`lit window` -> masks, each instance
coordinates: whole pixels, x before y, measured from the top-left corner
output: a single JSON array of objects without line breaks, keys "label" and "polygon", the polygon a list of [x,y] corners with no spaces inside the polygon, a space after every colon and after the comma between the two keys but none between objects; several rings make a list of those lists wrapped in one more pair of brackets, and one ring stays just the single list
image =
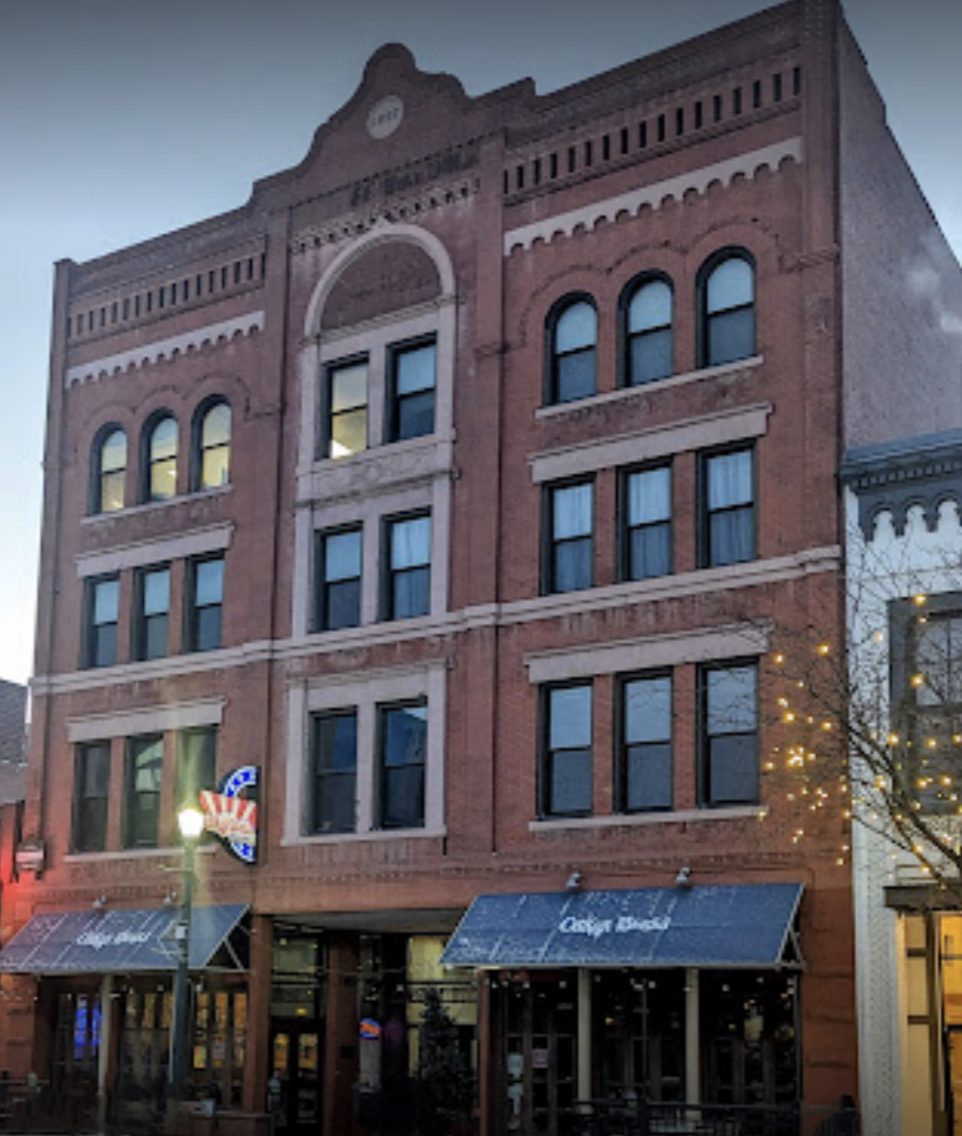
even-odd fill
[{"label": "lit window", "polygon": [[357,739],[357,713],[354,709],[316,715],[311,719],[313,790],[309,805],[308,831],[313,834],[323,834],[354,831],[356,823]]},{"label": "lit window", "polygon": [[427,705],[422,700],[415,703],[381,706],[379,716],[379,749],[380,787],[378,806],[378,827],[384,829],[424,827],[425,770],[427,751]]},{"label": "lit window", "polygon": [[390,378],[389,437],[391,441],[400,441],[434,433],[436,368],[436,344],[432,341],[410,346],[395,347],[390,350]]},{"label": "lit window", "polygon": [[177,424],[173,416],[165,415],[154,422],[147,435],[147,455],[145,472],[144,499],[148,501],[161,501],[171,499],[176,493],[178,432]]},{"label": "lit window", "polygon": [[701,361],[704,366],[716,366],[752,356],[756,350],[755,275],[752,263],[742,254],[730,253],[710,262],[701,279],[702,330]]},{"label": "lit window", "polygon": [[704,805],[757,804],[759,789],[757,719],[757,668],[752,665],[706,667],[701,670],[701,800]]},{"label": "lit window", "polygon": [[364,359],[332,366],[327,369],[327,383],[323,449],[324,456],[331,458],[341,458],[365,451],[368,445],[368,362]]},{"label": "lit window", "polygon": [[360,622],[362,559],[362,529],[358,526],[347,529],[326,532],[318,534],[317,568],[318,584],[316,622],[317,630],[326,631],[358,626]]},{"label": "lit window", "polygon": [[563,403],[591,396],[596,392],[596,361],[597,315],[593,304],[584,299],[568,303],[557,311],[549,321],[550,359],[550,383],[549,402]]},{"label": "lit window", "polygon": [[197,427],[197,451],[195,457],[195,486],[201,490],[217,488],[228,484],[230,479],[231,438],[232,420],[230,405],[223,401],[218,401],[202,410]]},{"label": "lit window", "polygon": [[631,293],[625,309],[626,363],[625,384],[632,387],[669,376],[673,373],[672,290],[667,281],[657,278],[643,281]]},{"label": "lit window", "polygon": [[590,682],[572,685],[548,687],[542,691],[543,739],[541,789],[541,814],[548,817],[590,814],[592,806],[592,687]]},{"label": "lit window", "polygon": [[671,516],[671,469],[668,465],[626,473],[623,485],[623,566],[622,577],[627,580],[639,580],[668,574],[672,571]]},{"label": "lit window", "polygon": [[590,588],[593,583],[593,482],[588,481],[548,489],[546,508],[549,529],[546,542],[545,593],[557,593]]},{"label": "lit window", "polygon": [[672,808],[672,749],[671,678],[665,675],[627,679],[621,685],[621,750],[620,775],[621,807],[625,812]]},{"label": "lit window", "polygon": [[701,563],[703,567],[728,565],[752,560],[756,554],[756,530],[754,490],[754,455],[751,448],[704,457],[702,496],[703,503]]},{"label": "lit window", "polygon": [[127,459],[127,441],[125,432],[118,428],[108,428],[107,432],[102,432],[94,446],[92,466],[91,513],[108,513],[124,508]]},{"label": "lit window", "polygon": [[385,618],[391,620],[403,619],[430,614],[431,519],[429,515],[418,515],[387,521],[387,554],[388,560],[385,602]]}]

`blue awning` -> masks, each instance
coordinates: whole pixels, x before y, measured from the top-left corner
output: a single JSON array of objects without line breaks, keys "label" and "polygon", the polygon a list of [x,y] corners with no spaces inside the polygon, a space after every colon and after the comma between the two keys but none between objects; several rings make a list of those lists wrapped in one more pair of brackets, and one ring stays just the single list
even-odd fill
[{"label": "blue awning", "polygon": [[[174,970],[177,962],[177,942],[174,935],[179,913],[173,907],[141,910],[78,911],[35,915],[0,952],[0,972],[44,974],[119,973]],[[191,918],[189,965],[192,970],[206,968],[246,911],[247,905],[194,906]]]},{"label": "blue awning", "polygon": [[793,924],[804,886],[795,882],[766,884],[709,886],[480,896],[475,899],[448,944],[441,961],[446,965],[486,968],[602,967],[609,966],[727,968],[759,968],[801,964]]}]

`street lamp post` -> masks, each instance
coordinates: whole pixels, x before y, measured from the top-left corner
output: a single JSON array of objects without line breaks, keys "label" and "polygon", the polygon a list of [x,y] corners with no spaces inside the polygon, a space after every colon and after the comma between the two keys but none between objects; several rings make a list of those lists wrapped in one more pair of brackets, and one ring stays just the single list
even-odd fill
[{"label": "street lamp post", "polygon": [[177,817],[183,845],[182,898],[175,932],[177,945],[177,965],[174,979],[169,1072],[169,1096],[173,1107],[183,1100],[185,1093],[189,1019],[188,989],[189,975],[189,953],[194,873],[194,856],[197,844],[204,827],[204,814],[196,807],[185,807],[179,811]]}]

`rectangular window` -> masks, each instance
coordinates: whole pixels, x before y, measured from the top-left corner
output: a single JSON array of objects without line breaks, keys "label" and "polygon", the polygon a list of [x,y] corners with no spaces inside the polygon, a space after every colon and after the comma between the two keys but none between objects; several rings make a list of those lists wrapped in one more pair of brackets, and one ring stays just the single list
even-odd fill
[{"label": "rectangular window", "polygon": [[356,826],[357,730],[357,710],[349,710],[315,715],[311,720],[311,763],[313,783],[309,803],[308,831],[313,834],[352,832]]},{"label": "rectangular window", "polygon": [[701,803],[706,806],[757,804],[759,793],[757,703],[757,667],[753,664],[703,667],[700,674],[701,782]]},{"label": "rectangular window", "polygon": [[387,557],[387,575],[385,589],[385,618],[391,620],[403,619],[429,614],[430,598],[431,519],[429,514],[388,520],[386,529]]},{"label": "rectangular window", "polygon": [[672,808],[673,799],[672,754],[672,685],[670,675],[659,675],[624,679],[621,685],[621,708],[620,731],[621,746],[619,779],[621,809],[627,812]]},{"label": "rectangular window", "polygon": [[622,549],[622,579],[637,580],[667,575],[672,571],[671,490],[671,466],[662,466],[653,468],[625,473],[622,489],[623,542]]},{"label": "rectangular window", "polygon": [[368,363],[366,358],[328,367],[327,374],[322,455],[329,458],[343,458],[362,452],[368,448]]},{"label": "rectangular window", "polygon": [[434,433],[435,413],[436,358],[436,345],[433,341],[394,347],[389,352],[390,372],[389,440],[398,441],[428,435]]},{"label": "rectangular window", "polygon": [[424,827],[424,813],[425,771],[427,750],[427,705],[423,700],[412,703],[381,706],[379,710],[379,739],[378,762],[380,778],[378,806],[378,827],[384,829],[415,828]]},{"label": "rectangular window", "polygon": [[165,566],[139,570],[135,578],[135,609],[133,653],[137,660],[146,660],[165,657],[168,652],[169,613],[170,599],[170,569]]},{"label": "rectangular window", "polygon": [[214,725],[185,729],[177,735],[177,774],[174,808],[179,809],[188,804],[197,807],[200,790],[212,790],[216,788],[216,758],[218,729]]},{"label": "rectangular window", "polygon": [[186,638],[188,651],[205,651],[219,648],[222,643],[222,618],[224,575],[224,561],[222,556],[189,561],[188,572],[188,593]]},{"label": "rectangular window", "polygon": [[592,807],[592,687],[589,682],[571,685],[546,687],[542,693],[542,749],[541,814],[546,817],[588,815]]},{"label": "rectangular window", "polygon": [[104,667],[114,665],[117,660],[119,600],[119,576],[113,575],[87,581],[85,601],[87,610],[85,623],[86,639],[84,661],[86,667]]},{"label": "rectangular window", "polygon": [[163,758],[163,737],[158,735],[129,738],[127,748],[124,805],[123,842],[125,848],[152,847],[157,845]]},{"label": "rectangular window", "polygon": [[558,593],[590,588],[593,583],[593,482],[585,481],[580,483],[548,488],[546,503],[548,537],[546,542],[545,593]]},{"label": "rectangular window", "polygon": [[362,528],[358,526],[352,528],[318,533],[316,558],[318,582],[315,630],[326,631],[359,626],[360,622],[362,560]]},{"label": "rectangular window", "polygon": [[76,751],[75,766],[72,850],[79,853],[104,851],[106,844],[111,756],[109,740],[79,746]]},{"label": "rectangular window", "polygon": [[754,469],[754,454],[751,448],[707,456],[703,459],[702,480],[702,500],[703,504],[701,566],[710,567],[739,563],[754,559],[756,552],[756,535]]}]

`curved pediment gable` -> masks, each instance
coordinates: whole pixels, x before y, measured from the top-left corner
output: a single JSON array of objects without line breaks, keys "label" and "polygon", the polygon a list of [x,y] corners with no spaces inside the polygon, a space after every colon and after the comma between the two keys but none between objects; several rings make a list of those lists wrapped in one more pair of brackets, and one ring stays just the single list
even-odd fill
[{"label": "curved pediment gable", "polygon": [[442,289],[437,267],[424,249],[408,241],[391,240],[378,243],[348,264],[335,280],[326,299],[321,319],[321,330],[327,332],[347,327],[439,297]]}]

